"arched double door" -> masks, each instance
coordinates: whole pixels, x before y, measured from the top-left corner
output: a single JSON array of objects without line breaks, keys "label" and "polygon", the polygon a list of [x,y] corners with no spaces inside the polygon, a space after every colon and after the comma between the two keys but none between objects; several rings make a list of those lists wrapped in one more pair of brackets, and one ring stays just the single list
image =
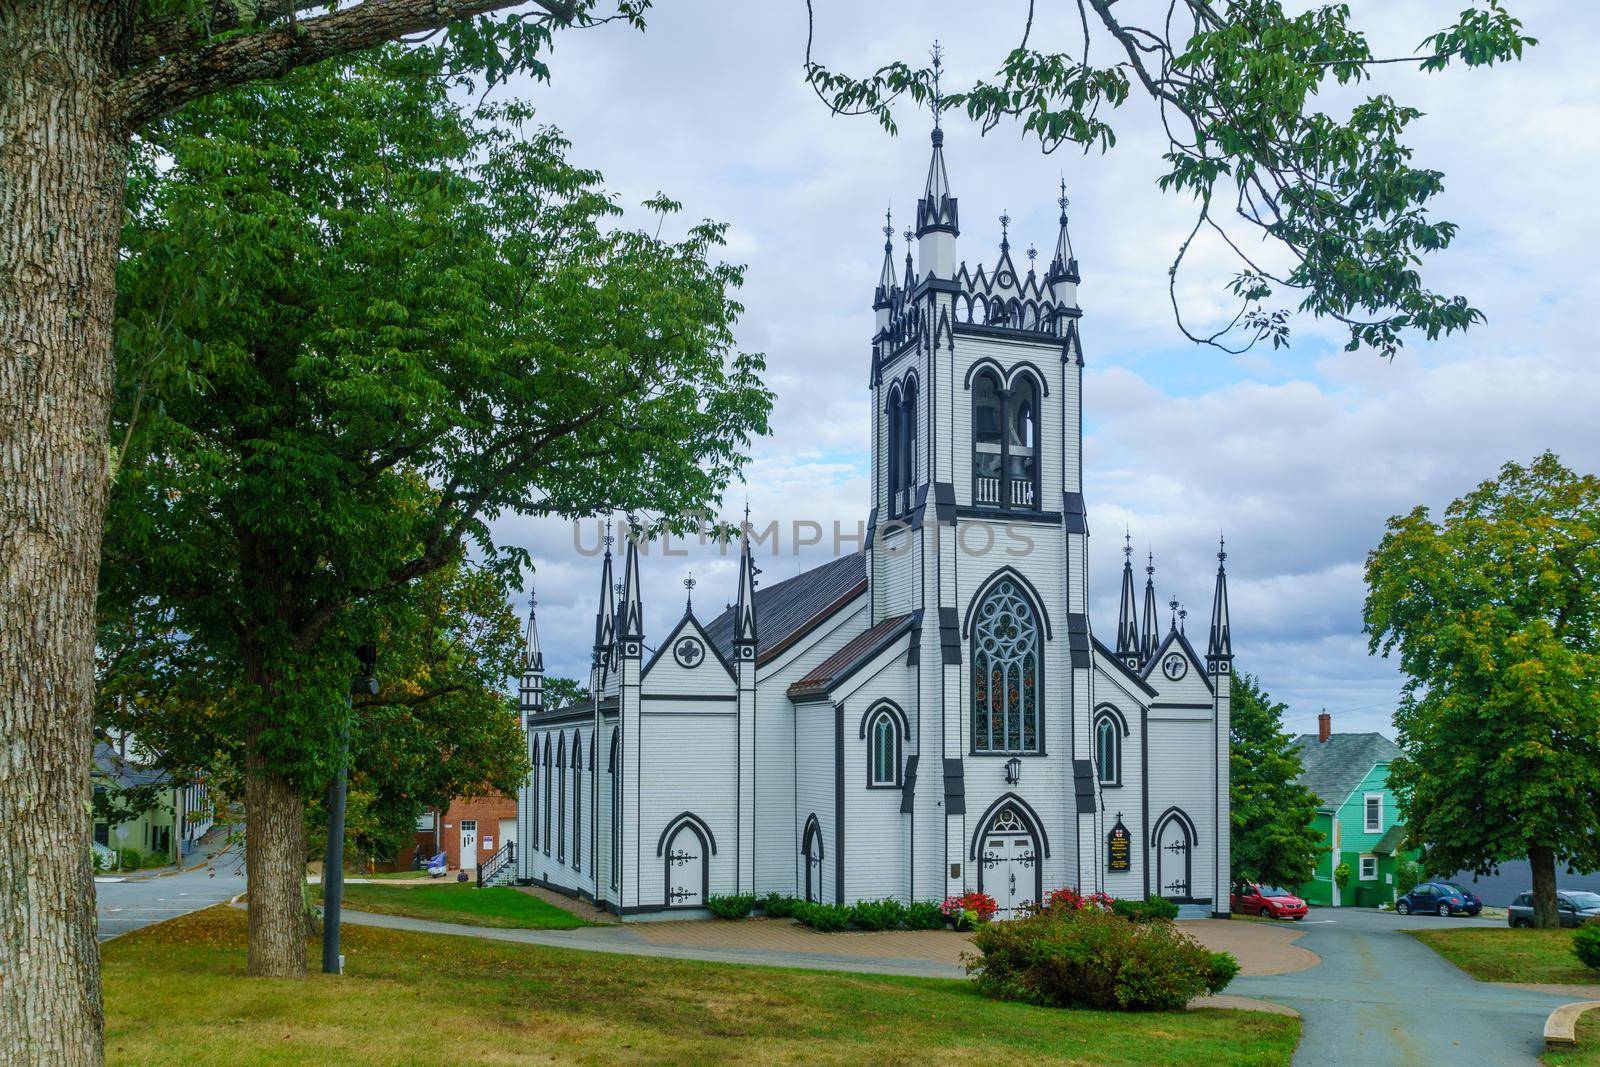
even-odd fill
[{"label": "arched double door", "polygon": [[977,889],[995,899],[1000,919],[1018,917],[1023,909],[1040,901],[1043,894],[1043,859],[1048,856],[1048,845],[1035,814],[1019,799],[1002,799],[988,812],[975,839],[974,858],[977,868]]},{"label": "arched double door", "polygon": [[1155,894],[1177,901],[1190,901],[1194,899],[1193,872],[1194,851],[1197,838],[1193,824],[1185,812],[1178,808],[1169,808],[1158,820],[1153,840],[1155,854]]},{"label": "arched double door", "polygon": [[710,859],[717,853],[716,841],[709,826],[694,813],[684,812],[669,822],[658,843],[657,854],[663,862],[665,905],[670,908],[683,907],[703,907],[709,894]]}]

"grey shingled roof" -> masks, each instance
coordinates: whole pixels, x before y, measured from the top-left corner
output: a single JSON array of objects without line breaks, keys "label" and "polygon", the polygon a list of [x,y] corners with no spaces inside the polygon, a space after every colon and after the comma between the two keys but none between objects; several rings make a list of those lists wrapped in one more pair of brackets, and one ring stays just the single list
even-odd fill
[{"label": "grey shingled roof", "polygon": [[108,781],[121,788],[127,788],[160,783],[167,779],[167,772],[163,769],[139,765],[120,755],[117,749],[108,741],[96,741],[93,748],[92,765],[92,777]]},{"label": "grey shingled roof", "polygon": [[[758,661],[766,659],[804,631],[807,625],[866,588],[865,554],[854,553],[836,559],[796,576],[756,590],[755,596]],[[733,660],[734,613],[731,606],[704,627],[707,636],[725,659]]]},{"label": "grey shingled roof", "polygon": [[1319,742],[1317,734],[1303,734],[1294,741],[1304,769],[1298,780],[1318,796],[1320,809],[1329,810],[1336,808],[1346,800],[1376,764],[1391,762],[1402,754],[1396,745],[1378,733],[1336,733],[1326,742]]}]

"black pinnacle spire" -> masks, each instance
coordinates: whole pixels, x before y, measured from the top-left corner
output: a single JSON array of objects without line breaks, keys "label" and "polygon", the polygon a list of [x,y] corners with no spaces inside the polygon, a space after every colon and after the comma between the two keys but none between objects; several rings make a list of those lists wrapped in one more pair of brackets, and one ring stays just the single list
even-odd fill
[{"label": "black pinnacle spire", "polygon": [[1153,582],[1153,551],[1147,555],[1147,565],[1145,569],[1147,577],[1144,600],[1141,654],[1141,661],[1147,663],[1156,653],[1160,638],[1157,600]]},{"label": "black pinnacle spire", "polygon": [[543,710],[543,679],[545,668],[539,641],[536,617],[537,600],[530,585],[530,605],[523,652],[521,658],[521,679],[519,697],[519,709],[525,716]]},{"label": "black pinnacle spire", "polygon": [[1137,615],[1138,608],[1135,591],[1132,562],[1131,536],[1125,533],[1124,563],[1117,635],[1116,653],[1128,667],[1137,669],[1141,659],[1141,649]]},{"label": "black pinnacle spire", "polygon": [[[738,659],[753,658],[757,637],[755,605],[755,578],[760,572],[753,561],[750,543],[749,509],[747,504],[742,536],[737,604],[734,619],[734,645],[739,648]],[[747,646],[750,651],[747,655],[744,650]]]},{"label": "black pinnacle spire", "polygon": [[614,540],[611,528],[611,521],[608,515],[604,540],[604,554],[602,566],[600,600],[597,611],[594,644],[594,664],[598,666],[609,657],[609,653],[615,638],[615,615],[613,597],[612,545]]},{"label": "black pinnacle spire", "polygon": [[891,303],[891,296],[897,285],[892,244],[894,230],[890,211],[886,209],[884,226],[882,231],[885,237],[883,262],[877,287],[875,291],[873,308],[877,310],[888,308]]},{"label": "black pinnacle spire", "polygon": [[617,623],[619,639],[634,641],[642,639],[642,609],[638,554],[639,531],[635,523],[630,521],[628,525],[627,546],[624,568],[623,590]]},{"label": "black pinnacle spire", "polygon": [[1231,646],[1231,630],[1226,583],[1225,563],[1227,556],[1225,549],[1225,540],[1219,537],[1219,550],[1217,556],[1219,563],[1214,594],[1211,627],[1206,659],[1211,674],[1226,673],[1233,657]]},{"label": "black pinnacle spire", "polygon": [[943,102],[940,81],[942,70],[942,50],[936,41],[932,51],[932,65],[934,85],[932,100],[934,127],[931,134],[932,152],[924,193],[918,204],[916,236],[921,237],[931,232],[943,231],[959,237],[957,201],[951,194],[943,154],[944,135],[938,121]]},{"label": "black pinnacle spire", "polygon": [[1069,234],[1067,208],[1070,203],[1065,190],[1065,182],[1063,177],[1057,202],[1060,209],[1058,237],[1053,258],[1046,276],[1046,284],[1064,281],[1076,284],[1080,281],[1078,267],[1072,248]]}]

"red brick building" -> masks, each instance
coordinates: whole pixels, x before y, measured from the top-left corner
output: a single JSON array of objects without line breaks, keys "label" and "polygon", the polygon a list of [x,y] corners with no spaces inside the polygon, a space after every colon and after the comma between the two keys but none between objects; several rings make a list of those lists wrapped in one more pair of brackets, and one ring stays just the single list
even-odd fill
[{"label": "red brick building", "polygon": [[450,868],[474,871],[478,863],[486,861],[508,841],[516,838],[516,799],[495,794],[472,798],[456,797],[445,812],[430,810],[419,819],[414,848],[397,857],[397,866],[408,869],[416,852],[428,858],[444,850]]}]

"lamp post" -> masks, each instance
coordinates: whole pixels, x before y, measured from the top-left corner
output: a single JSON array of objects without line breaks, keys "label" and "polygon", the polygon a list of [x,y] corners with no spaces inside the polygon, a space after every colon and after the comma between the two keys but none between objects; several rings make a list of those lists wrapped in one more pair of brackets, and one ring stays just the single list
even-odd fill
[{"label": "lamp post", "polygon": [[340,915],[343,885],[343,842],[344,838],[350,720],[353,714],[354,695],[376,696],[378,688],[375,672],[376,646],[370,643],[359,646],[357,650],[361,673],[353,679],[340,732],[340,752],[335,776],[328,789],[328,825],[323,874],[324,914],[323,931],[323,972],[331,974],[342,974],[340,946]]}]

